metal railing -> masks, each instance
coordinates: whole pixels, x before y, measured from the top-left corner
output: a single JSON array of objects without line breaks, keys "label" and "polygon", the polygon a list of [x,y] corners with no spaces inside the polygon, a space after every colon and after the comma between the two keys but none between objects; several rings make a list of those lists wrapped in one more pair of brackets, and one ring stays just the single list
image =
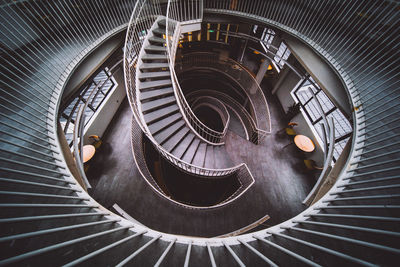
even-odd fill
[{"label": "metal railing", "polygon": [[139,90],[136,85],[138,84],[137,71],[138,60],[142,51],[145,40],[149,30],[150,30],[154,23],[162,14],[160,5],[158,1],[138,0],[131,15],[128,26],[125,43],[124,52],[124,74],[127,93],[131,108],[135,117],[143,131],[148,134],[149,132],[144,121],[143,115],[140,113],[138,100]]},{"label": "metal railing", "polygon": [[[136,4],[130,20],[127,32],[124,54],[124,63],[125,81],[128,97],[133,113],[141,128],[148,138],[163,157],[181,169],[189,173],[205,176],[214,177],[229,175],[238,171],[239,169],[244,168],[244,164],[237,165],[230,168],[220,169],[210,169],[197,166],[186,162],[176,157],[161,146],[154,138],[151,134],[144,120],[143,115],[140,111],[138,100],[139,90],[136,86],[138,82],[138,69],[137,62],[143,53],[143,45],[146,40],[147,33],[156,22],[158,20],[162,18],[161,6],[157,1],[139,0]],[[209,137],[214,141],[219,143],[213,143],[203,138],[202,140],[212,144],[223,144],[222,140],[223,136],[219,133],[213,130],[201,123],[203,129],[209,129]],[[178,105],[180,102],[179,95],[184,96],[179,93],[177,99]],[[210,135],[215,132],[218,136]],[[187,104],[186,99],[182,98],[183,101]],[[172,25],[170,24],[167,19],[167,25]],[[168,36],[167,43],[170,38]],[[192,19],[192,16],[187,17]],[[189,112],[194,115],[192,111]]]},{"label": "metal railing", "polygon": [[237,115],[241,121],[244,126],[246,131],[247,139],[248,140],[256,144],[257,144],[259,137],[256,124],[254,120],[247,110],[243,106],[243,105],[238,102],[233,98],[226,94],[215,90],[198,90],[187,95],[187,99],[195,99],[199,97],[206,96],[212,96],[218,99],[226,105],[230,107]]},{"label": "metal railing", "polygon": [[230,120],[230,115],[224,104],[216,98],[208,96],[197,97],[191,104],[192,108],[192,110],[196,110],[198,108],[202,106],[206,106],[210,108],[215,110],[219,115],[222,121],[223,130],[220,133],[222,137],[225,137],[226,133],[227,132]]},{"label": "metal railing", "polygon": [[[73,149],[74,159],[76,163],[78,171],[84,182],[87,189],[92,188],[87,177],[84,170],[83,159],[83,142],[84,135],[85,121],[86,117],[85,112],[89,104],[94,102],[98,93],[110,80],[116,72],[122,69],[118,68],[122,62],[122,58],[108,70],[109,74],[107,79],[101,81],[101,83],[97,83],[86,100],[86,102],[80,105],[76,114],[75,118],[76,118],[74,126],[73,135]],[[68,122],[69,123],[72,117],[72,113]]]},{"label": "metal railing", "polygon": [[[168,195],[169,193],[160,188],[147,166],[143,149],[143,133],[141,129],[136,120],[132,120],[132,126],[131,128],[132,136],[131,140],[134,159],[139,171],[144,179],[152,189],[165,199],[169,201],[175,205],[189,209],[198,210],[208,210],[222,207],[231,203],[245,193],[254,184],[255,180],[251,173],[246,164],[242,164],[240,168],[234,173],[230,173],[226,175],[235,175],[237,178],[240,185],[238,189],[231,195],[227,198],[221,202],[214,205],[208,206],[195,206],[188,203],[184,203],[173,199]],[[215,179],[215,177],[208,177],[206,176],[201,179]]]},{"label": "metal railing", "polygon": [[[231,257],[241,266],[254,257],[273,266],[294,262],[315,266],[343,263],[347,265],[392,265],[398,261],[398,207],[400,171],[398,146],[400,137],[398,130],[399,101],[398,88],[400,55],[398,3],[394,1],[240,1],[205,1],[205,12],[212,14],[223,14],[252,19],[296,36],[320,54],[335,70],[346,86],[353,105],[354,132],[351,155],[338,181],[324,197],[304,212],[286,222],[267,229],[233,238],[211,239],[170,235],[132,224],[123,219],[116,224],[115,217],[84,193],[68,171],[55,135],[58,103],[62,93],[62,86],[80,61],[91,51],[109,37],[127,26],[132,1],[48,1],[44,2],[25,0],[1,4],[3,26],[1,30],[2,43],[0,56],[1,90],[1,144],[2,154],[0,163],[2,194],[2,229],[17,229],[22,233],[5,236],[0,264],[40,265],[51,259],[53,265],[77,264],[95,259],[102,264],[126,263],[155,241],[160,242],[165,247],[148,260],[159,265],[167,261],[167,255],[175,259],[171,247],[180,242],[176,256],[182,255],[182,249],[186,249],[185,264],[194,263],[202,265]],[[106,224],[110,223],[109,228],[95,233],[85,231],[85,226],[93,226],[100,221]],[[135,240],[144,241],[142,246],[121,252],[119,245]],[[57,220],[68,228],[55,227],[53,220]],[[71,230],[78,234],[72,239],[66,233]],[[26,224],[34,226],[38,231],[27,230]],[[40,242],[46,242],[47,246],[38,248]],[[80,223],[81,218],[87,218],[88,223]],[[22,242],[24,252],[17,251]]]},{"label": "metal railing", "polygon": [[329,121],[323,110],[322,106],[320,102],[310,87],[309,90],[316,104],[319,114],[321,114],[323,121],[321,125],[325,150],[324,157],[324,164],[320,175],[312,189],[306,197],[303,202],[303,204],[310,205],[314,200],[318,191],[327,177],[331,168],[333,160],[333,153],[335,145],[335,126],[333,117]]},{"label": "metal railing", "polygon": [[78,110],[76,120],[74,127],[73,136],[73,149],[74,159],[77,166],[78,171],[85,185],[86,189],[90,189],[92,187],[91,186],[85,173],[83,163],[83,137],[85,117],[84,111],[85,107],[84,106],[86,105],[81,105]]},{"label": "metal railing", "polygon": [[193,25],[198,24],[201,28],[201,24],[203,13],[203,0],[197,0],[193,1],[189,0],[182,1],[168,1],[166,19],[166,29],[168,37],[166,41],[167,45],[167,51],[172,83],[177,101],[179,107],[189,127],[204,141],[210,144],[215,144],[219,145],[223,144],[223,135],[220,133],[211,129],[199,120],[192,110],[185,97],[179,83],[175,69],[175,62],[176,52],[181,34],[185,25]]},{"label": "metal railing", "polygon": [[[247,45],[250,50],[255,51],[272,62],[276,63],[275,58],[281,62],[286,65],[298,76],[303,79],[305,75],[302,70],[290,63],[286,60],[279,56],[277,52],[278,52],[279,48],[272,44],[255,36],[239,32],[231,31],[219,30],[220,33],[230,37],[230,38],[234,37],[234,38],[252,42],[252,43],[256,44],[260,43],[262,46],[265,53]],[[205,41],[216,42],[209,40],[202,40]],[[227,39],[224,44],[229,41]]]},{"label": "metal railing", "polygon": [[258,137],[254,137],[253,140],[257,144],[261,142],[265,137],[271,133],[271,121],[268,103],[262,90],[253,76],[247,69],[243,67],[237,62],[229,58],[220,58],[218,54],[216,54],[205,52],[197,52],[195,53],[186,54],[177,62],[175,67],[185,71],[194,68],[205,68],[220,71],[227,75],[237,82],[245,93],[250,103],[251,113],[256,124],[255,132],[257,133]]}]

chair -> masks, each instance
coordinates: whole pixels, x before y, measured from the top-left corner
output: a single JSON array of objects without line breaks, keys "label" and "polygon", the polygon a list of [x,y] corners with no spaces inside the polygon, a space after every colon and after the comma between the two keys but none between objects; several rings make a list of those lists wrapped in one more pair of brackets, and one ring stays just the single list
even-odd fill
[{"label": "chair", "polygon": [[285,129],[286,134],[290,136],[294,136],[297,135],[296,131],[293,129],[295,125],[296,127],[298,124],[294,122],[289,122],[286,128]]},{"label": "chair", "polygon": [[92,144],[96,149],[96,150],[101,146],[102,142],[99,136],[95,135],[91,135],[87,138],[92,142]]},{"label": "chair", "polygon": [[304,163],[307,169],[308,170],[312,171],[313,170],[320,170],[324,169],[322,167],[318,167],[315,161],[311,159],[304,159]]},{"label": "chair", "polygon": [[292,144],[294,144],[293,139],[297,134],[295,130],[293,128],[298,125],[297,123],[293,122],[289,122],[286,127],[279,131],[279,132],[283,133],[283,132],[287,133],[285,134],[290,137],[291,142],[284,146],[283,149]]}]

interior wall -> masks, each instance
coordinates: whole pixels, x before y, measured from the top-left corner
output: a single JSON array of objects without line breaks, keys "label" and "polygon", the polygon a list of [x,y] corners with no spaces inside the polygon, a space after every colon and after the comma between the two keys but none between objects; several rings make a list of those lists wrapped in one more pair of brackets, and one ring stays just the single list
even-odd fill
[{"label": "interior wall", "polygon": [[93,135],[97,135],[101,138],[103,135],[122,102],[126,96],[124,77],[123,70],[121,65],[119,70],[113,75],[115,80],[118,85],[107,97],[103,102],[97,112],[85,128],[84,144],[89,144],[88,136]]},{"label": "interior wall", "polygon": [[125,31],[114,36],[105,42],[98,48],[90,54],[87,58],[82,61],[68,80],[64,88],[62,100],[67,99],[73,95],[76,91],[80,89],[82,85],[86,82],[115,51],[123,44]]},{"label": "interior wall", "polygon": [[287,68],[285,75],[279,86],[275,89],[275,93],[281,104],[286,114],[288,110],[290,106],[291,106],[296,103],[290,93],[295,87],[301,79],[291,70]]},{"label": "interior wall", "polygon": [[288,35],[284,37],[287,45],[290,50],[295,57],[298,61],[307,71],[319,85],[321,88],[329,98],[347,117],[351,117],[351,105],[345,88],[342,82],[330,66],[318,55],[309,47],[298,40]]},{"label": "interior wall", "polygon": [[311,139],[315,145],[315,150],[312,152],[305,152],[306,157],[315,161],[317,165],[317,166],[322,167],[324,163],[324,152],[318,141],[316,136],[308,125],[303,113],[299,113],[290,121],[299,124],[294,128],[297,134],[305,135]]},{"label": "interior wall", "polygon": [[[298,75],[285,65],[284,69],[280,72],[282,80],[278,83],[276,88],[274,88],[274,93],[275,93],[286,114],[289,107],[293,105],[295,101],[291,94],[291,92],[295,87],[301,79]],[[314,160],[318,166],[322,166],[324,162],[324,153],[321,146],[317,140],[316,133],[314,134],[306,120],[304,114],[300,112],[290,121],[299,124],[295,128],[296,133],[307,136],[312,139],[315,145],[315,150],[312,152],[306,154],[308,158]]]}]

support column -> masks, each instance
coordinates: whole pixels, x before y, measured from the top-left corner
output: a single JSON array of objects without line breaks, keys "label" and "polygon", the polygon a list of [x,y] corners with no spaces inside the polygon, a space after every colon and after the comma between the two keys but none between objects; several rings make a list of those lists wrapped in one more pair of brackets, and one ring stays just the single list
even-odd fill
[{"label": "support column", "polygon": [[[266,58],[264,58],[261,64],[258,72],[255,79],[256,79],[257,84],[260,85],[266,72],[267,72],[269,64],[270,64],[270,60]],[[255,85],[250,89],[250,93],[252,94],[255,94],[257,91],[257,85]]]},{"label": "support column", "polygon": [[288,68],[283,68],[283,69],[280,74],[279,77],[279,78],[274,87],[272,91],[272,94],[275,94],[278,90],[290,71],[290,69]]},{"label": "support column", "polygon": [[269,59],[265,58],[262,62],[259,69],[257,74],[256,76],[256,80],[259,85],[260,85],[262,81],[264,76],[266,73],[268,69],[269,64],[271,63]]},{"label": "support column", "polygon": [[246,39],[243,50],[242,51],[241,57],[240,58],[239,63],[242,64],[243,62],[244,55],[246,51],[248,40],[249,39]]}]

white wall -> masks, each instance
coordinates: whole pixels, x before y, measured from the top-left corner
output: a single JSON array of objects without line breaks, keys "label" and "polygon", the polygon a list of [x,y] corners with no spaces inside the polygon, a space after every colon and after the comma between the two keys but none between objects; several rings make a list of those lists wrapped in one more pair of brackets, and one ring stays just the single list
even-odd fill
[{"label": "white wall", "polygon": [[[291,70],[286,66],[285,66],[281,73],[283,80],[279,83],[277,83],[277,88],[274,88],[275,93],[284,110],[286,114],[289,106],[294,105],[295,101],[291,94],[291,92],[296,86],[301,79]],[[294,117],[291,121],[299,124],[295,128],[296,133],[301,134],[307,136],[312,139],[314,143],[316,148],[313,152],[307,153],[307,157],[314,160],[318,166],[322,166],[324,162],[324,153],[318,141],[317,133],[312,131],[309,124],[307,122],[304,114],[300,113]]]},{"label": "white wall", "polygon": [[121,46],[124,40],[122,33],[114,36],[108,40],[104,42],[101,46],[94,51],[86,58],[82,61],[73,73],[69,78],[64,88],[63,95],[63,99],[67,99],[80,89],[83,84],[87,81],[114,52]]},{"label": "white wall", "polygon": [[283,79],[280,83],[278,87],[279,88],[273,88],[276,90],[275,93],[281,104],[286,114],[286,111],[287,113],[289,107],[293,105],[295,102],[290,93],[293,90],[300,80],[300,78],[291,70],[286,66],[285,65],[285,69],[281,71],[281,75],[283,75]]},{"label": "white wall", "polygon": [[288,36],[289,37],[285,37],[285,41],[292,53],[297,59],[301,64],[320,86],[321,88],[333,103],[341,110],[343,114],[347,115],[348,117],[351,116],[351,105],[345,88],[342,83],[342,82],[333,69],[320,57],[310,48],[296,39]]},{"label": "white wall", "polygon": [[88,136],[93,135],[97,135],[101,138],[103,135],[122,102],[126,96],[126,92],[125,88],[123,71],[121,69],[113,75],[118,85],[107,97],[103,102],[98,110],[95,115],[91,118],[90,122],[86,125],[85,129],[84,140],[84,144],[89,144]]}]

